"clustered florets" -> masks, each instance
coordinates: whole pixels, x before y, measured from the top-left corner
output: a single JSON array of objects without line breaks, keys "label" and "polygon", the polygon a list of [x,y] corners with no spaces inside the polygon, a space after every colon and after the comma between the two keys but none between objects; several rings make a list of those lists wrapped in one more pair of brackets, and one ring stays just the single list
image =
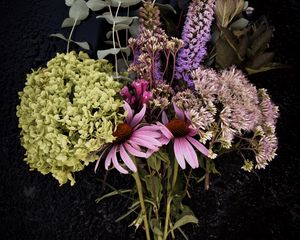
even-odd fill
[{"label": "clustered florets", "polygon": [[[172,99],[177,106],[189,112],[191,121],[199,130],[200,141],[205,142],[214,137],[214,141],[210,142],[211,149],[212,151],[215,143],[220,144],[224,148],[231,148],[235,139],[241,137],[246,140],[245,146],[251,148],[255,155],[257,164],[256,168],[263,168],[274,158],[277,147],[277,139],[275,133],[275,126],[278,115],[278,107],[271,102],[270,98],[265,89],[257,89],[247,80],[242,72],[233,67],[228,70],[224,70],[219,73],[212,69],[199,68],[191,74],[196,91],[187,90],[176,94]],[[245,133],[249,134],[253,137],[247,138],[243,138]]]},{"label": "clustered florets", "polygon": [[193,83],[190,75],[192,71],[197,69],[204,58],[206,54],[206,45],[210,38],[211,25],[214,17],[214,8],[215,0],[193,0],[189,7],[185,22],[182,33],[182,39],[184,42],[185,46],[179,51],[177,60],[176,71],[176,75],[177,79],[181,79],[181,78],[187,82],[190,87]]},{"label": "clustered florets", "polygon": [[44,174],[50,173],[62,184],[70,180],[72,186],[75,182],[72,173],[81,170],[96,159],[96,155],[90,154],[106,143],[114,141],[113,133],[114,127],[123,119],[123,115],[119,110],[123,102],[116,97],[121,85],[112,79],[112,66],[105,60],[94,60],[89,58],[87,54],[72,52],[68,54],[59,54],[47,63],[47,67],[39,69],[28,75],[25,88],[20,94],[20,104],[16,109],[22,136],[21,141],[26,151],[25,161],[29,164],[31,169],[36,169]]}]

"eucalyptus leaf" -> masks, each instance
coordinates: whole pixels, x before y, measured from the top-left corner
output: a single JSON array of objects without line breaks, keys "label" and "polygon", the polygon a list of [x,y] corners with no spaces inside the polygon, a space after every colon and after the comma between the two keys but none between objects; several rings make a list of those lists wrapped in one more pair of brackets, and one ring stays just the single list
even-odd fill
[{"label": "eucalyptus leaf", "polygon": [[[130,25],[124,24],[116,24],[115,27],[115,31],[119,31],[131,28],[128,26]],[[112,31],[109,31],[108,33],[107,31],[106,38],[110,39],[109,38],[111,37],[112,33]]]},{"label": "eucalyptus leaf", "polygon": [[86,50],[90,50],[89,44],[86,42],[81,42],[73,41],[74,40],[70,41],[76,44],[82,48]]},{"label": "eucalyptus leaf", "polygon": [[[61,26],[62,28],[71,27],[74,25],[75,21],[75,19],[71,18],[68,18],[64,19],[64,20]],[[77,22],[76,20],[76,25],[78,25],[82,22],[79,20]]]},{"label": "eucalyptus leaf", "polygon": [[98,203],[104,199],[110,197],[117,195],[123,194],[126,193],[131,193],[132,191],[132,189],[123,189],[121,190],[116,190],[104,195],[101,197],[95,200],[96,203]]},{"label": "eucalyptus leaf", "polygon": [[191,215],[186,215],[184,216],[177,221],[176,222],[174,225],[168,232],[169,234],[172,230],[173,231],[178,228],[186,224],[191,223],[198,224],[199,221],[198,220],[195,216]]},{"label": "eucalyptus leaf", "polygon": [[109,0],[108,2],[112,3],[110,5],[114,7],[118,7],[120,3],[120,7],[126,8],[132,6],[133,6],[141,2],[143,0]]},{"label": "eucalyptus leaf", "polygon": [[66,41],[68,41],[68,40],[64,35],[60,33],[55,33],[57,34],[50,34],[50,37],[56,37]]},{"label": "eucalyptus leaf", "polygon": [[134,19],[131,25],[130,26],[129,31],[132,37],[137,38],[139,33],[139,21],[138,19]]},{"label": "eucalyptus leaf", "polygon": [[76,1],[71,7],[69,11],[69,14],[70,18],[76,19],[79,20],[83,20],[87,18],[89,14],[89,9],[85,1],[83,0],[76,0]]},{"label": "eucalyptus leaf", "polygon": [[97,11],[101,10],[106,7],[109,6],[109,3],[104,1],[98,0],[89,0],[86,4],[88,7],[89,8],[93,11]]},{"label": "eucalyptus leaf", "polygon": [[119,53],[120,52],[120,48],[112,48],[104,50],[99,50],[97,51],[97,55],[98,59],[102,59],[106,57],[107,55],[111,54],[115,55]]},{"label": "eucalyptus leaf", "polygon": [[245,28],[249,23],[249,21],[248,20],[244,18],[241,18],[231,24],[230,27],[231,29],[236,30],[241,30]]},{"label": "eucalyptus leaf", "polygon": [[121,17],[119,16],[115,17],[111,16],[109,12],[107,12],[99,16],[96,17],[99,18],[104,18],[108,23],[113,24],[121,23],[123,24],[130,25],[133,20],[133,19],[137,19],[139,17],[127,17],[121,16]]}]

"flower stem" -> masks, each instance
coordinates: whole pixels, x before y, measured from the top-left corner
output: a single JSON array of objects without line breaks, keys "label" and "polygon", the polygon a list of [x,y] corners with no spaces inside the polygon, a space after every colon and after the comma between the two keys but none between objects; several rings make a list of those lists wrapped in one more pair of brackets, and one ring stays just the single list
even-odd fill
[{"label": "flower stem", "polygon": [[209,188],[210,179],[209,178],[210,174],[209,165],[209,161],[210,160],[206,159],[206,171],[205,175],[204,186],[205,190],[208,190]]},{"label": "flower stem", "polygon": [[164,231],[163,240],[166,240],[168,235],[168,229],[170,217],[171,205],[171,203],[173,199],[173,193],[175,186],[178,174],[178,164],[176,160],[177,159],[174,159],[174,163],[173,176],[171,188],[168,194],[167,202],[166,215]]},{"label": "flower stem", "polygon": [[141,207],[143,218],[144,225],[146,234],[146,238],[147,240],[151,240],[150,235],[149,226],[147,217],[147,213],[145,205],[144,200],[143,194],[141,181],[139,176],[138,172],[132,174],[135,180],[139,197],[139,199]]},{"label": "flower stem", "polygon": [[69,53],[69,49],[72,35],[73,35],[73,32],[76,25],[78,19],[76,18],[72,27],[69,37],[67,41],[67,53]]}]

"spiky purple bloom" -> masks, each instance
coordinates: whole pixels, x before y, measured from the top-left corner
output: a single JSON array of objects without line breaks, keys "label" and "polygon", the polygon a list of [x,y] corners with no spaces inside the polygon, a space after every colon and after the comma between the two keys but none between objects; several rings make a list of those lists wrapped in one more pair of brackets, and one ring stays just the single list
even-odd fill
[{"label": "spiky purple bloom", "polygon": [[178,79],[183,78],[187,82],[189,86],[193,86],[193,81],[191,80],[190,73],[199,67],[201,62],[205,56],[207,52],[206,47],[207,42],[210,40],[210,30],[213,19],[214,12],[214,8],[215,0],[193,0],[189,7],[185,23],[183,29],[182,34],[182,38],[186,46],[180,50],[178,54],[177,62],[176,67],[176,78]]}]

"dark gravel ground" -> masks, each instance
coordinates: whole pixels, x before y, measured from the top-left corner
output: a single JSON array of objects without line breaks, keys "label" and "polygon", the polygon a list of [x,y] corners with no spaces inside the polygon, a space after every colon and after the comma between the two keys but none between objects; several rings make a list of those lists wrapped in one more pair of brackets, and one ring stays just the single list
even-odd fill
[{"label": "dark gravel ground", "polygon": [[[130,239],[143,239],[143,233],[128,227],[130,219],[117,224],[113,221],[125,211],[129,201],[119,196],[97,205],[94,201],[99,195],[101,188],[100,180],[103,176],[103,170],[95,176],[92,166],[76,176],[77,184],[73,187],[67,186],[59,187],[56,181],[49,176],[43,176],[37,172],[29,172],[28,167],[22,160],[25,151],[20,147],[15,109],[18,102],[17,92],[23,89],[26,74],[32,69],[46,63],[56,52],[63,50],[63,44],[48,38],[49,34],[57,32],[62,21],[68,13],[63,0],[26,0],[18,1],[0,0],[0,47],[1,59],[0,72],[1,86],[0,107],[1,111],[0,168],[0,239],[17,240],[57,240]],[[276,52],[279,60],[295,67],[292,69],[278,70],[253,76],[251,80],[260,87],[267,87],[273,99],[280,107],[281,115],[278,125],[278,133],[280,144],[277,157],[266,170],[250,174],[246,174],[240,170],[240,163],[233,155],[218,160],[217,165],[223,175],[213,178],[211,189],[204,193],[202,185],[192,186],[192,197],[188,202],[200,220],[199,226],[188,226],[184,229],[191,240],[203,239],[248,240],[300,240],[300,173],[298,145],[299,122],[296,113],[300,111],[298,98],[299,86],[298,68],[300,53],[299,49],[300,37],[300,2],[295,0],[258,0],[249,2],[256,8],[257,14],[266,14],[276,29],[272,47]],[[101,33],[99,22],[90,18],[89,24],[96,27],[96,33],[81,29],[77,32],[78,40],[88,33],[93,46],[98,45],[101,39],[90,38]],[[108,182],[117,188],[129,186],[132,179],[116,174],[110,174]]]}]

